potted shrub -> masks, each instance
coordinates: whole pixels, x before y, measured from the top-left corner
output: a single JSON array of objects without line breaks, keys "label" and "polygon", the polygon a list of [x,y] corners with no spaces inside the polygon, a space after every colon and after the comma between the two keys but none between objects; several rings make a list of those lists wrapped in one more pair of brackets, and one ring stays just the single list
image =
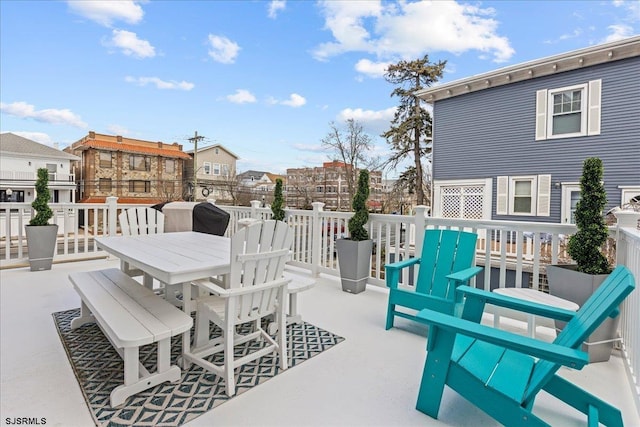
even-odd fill
[{"label": "potted shrub", "polygon": [[335,240],[343,291],[356,294],[365,291],[366,283],[370,275],[370,267],[373,242],[364,226],[368,221],[368,212],[366,204],[369,194],[369,173],[366,169],[359,172],[358,186],[352,201],[352,207],[354,211],[354,215],[348,222],[349,238]]},{"label": "potted shrub", "polygon": [[[585,158],[580,184],[581,192],[580,199],[577,204],[575,214],[577,232],[569,237],[567,248],[568,253],[576,264],[547,266],[547,275],[550,294],[572,301],[581,306],[605,279],[611,271],[611,266],[608,259],[603,253],[603,247],[608,237],[608,229],[602,212],[606,203],[606,193],[602,182],[603,174],[603,165],[600,158]],[[613,341],[616,337],[619,318],[610,318],[601,325],[589,338],[584,347],[589,354],[590,362],[604,361],[608,360],[613,346]],[[589,345],[589,342],[609,341],[602,344]],[[556,327],[564,327],[562,323],[557,323]]]},{"label": "potted shrub", "polygon": [[285,217],[285,212],[283,208],[284,203],[283,194],[283,181],[280,179],[276,179],[276,183],[274,193],[274,197],[273,201],[271,205],[272,214],[272,218],[275,220],[284,221]]},{"label": "potted shrub", "polygon": [[36,197],[31,206],[36,211],[36,215],[30,220],[29,224],[25,226],[30,266],[31,271],[35,271],[50,270],[51,268],[57,236],[58,225],[48,223],[54,214],[48,204],[50,197],[50,192],[48,186],[49,171],[45,168],[39,168],[37,171],[37,179],[35,185]]}]

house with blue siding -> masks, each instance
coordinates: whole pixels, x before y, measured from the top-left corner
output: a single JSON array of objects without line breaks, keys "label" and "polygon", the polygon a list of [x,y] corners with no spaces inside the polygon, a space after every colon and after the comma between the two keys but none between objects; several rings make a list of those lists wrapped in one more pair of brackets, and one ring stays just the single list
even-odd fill
[{"label": "house with blue siding", "polygon": [[640,35],[504,68],[422,90],[416,94],[433,106],[433,147],[432,156],[433,186],[432,203],[433,215],[439,217],[573,223],[573,212],[580,193],[579,181],[584,159],[588,157],[600,157],[604,165],[604,183],[607,194],[607,210],[625,204],[635,197],[640,201]]}]

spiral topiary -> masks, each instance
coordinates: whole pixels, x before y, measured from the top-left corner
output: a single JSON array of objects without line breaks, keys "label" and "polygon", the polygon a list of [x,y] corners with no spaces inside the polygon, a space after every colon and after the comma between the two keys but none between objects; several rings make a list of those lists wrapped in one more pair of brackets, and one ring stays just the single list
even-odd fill
[{"label": "spiral topiary", "polygon": [[578,231],[569,238],[567,250],[569,254],[577,264],[577,271],[589,274],[607,274],[611,272],[611,268],[607,259],[603,254],[601,249],[608,237],[608,230],[602,213],[606,203],[606,193],[602,183],[603,171],[603,164],[601,159],[593,157],[584,160],[582,176],[580,180],[581,196],[576,207],[575,218]]},{"label": "spiral topiary", "polygon": [[351,240],[357,241],[368,240],[370,236],[364,226],[368,221],[369,216],[368,211],[366,206],[366,202],[369,196],[369,172],[366,170],[361,170],[359,174],[358,185],[356,192],[352,201],[352,207],[355,213],[353,217],[348,222],[349,233]]},{"label": "spiral topiary", "polygon": [[283,199],[283,181],[280,179],[276,179],[276,183],[274,193],[274,199],[271,205],[272,214],[272,218],[275,220],[284,221],[285,216],[285,212],[283,209],[284,200]]},{"label": "spiral topiary", "polygon": [[36,196],[35,200],[33,201],[31,205],[36,212],[36,215],[30,220],[29,225],[38,226],[48,225],[48,221],[52,218],[53,213],[48,204],[51,196],[48,186],[49,176],[49,171],[45,168],[39,168],[37,171],[37,179],[35,184]]}]

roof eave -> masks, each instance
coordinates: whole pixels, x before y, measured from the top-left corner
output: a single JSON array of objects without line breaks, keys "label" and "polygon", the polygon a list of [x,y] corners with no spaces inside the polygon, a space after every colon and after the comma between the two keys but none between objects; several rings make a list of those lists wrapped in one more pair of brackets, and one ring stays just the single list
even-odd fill
[{"label": "roof eave", "polygon": [[441,100],[493,87],[500,86],[517,82],[600,64],[617,60],[640,56],[640,35],[630,38],[577,50],[562,54],[527,62],[458,80],[438,86],[416,91],[415,95],[430,103]]}]

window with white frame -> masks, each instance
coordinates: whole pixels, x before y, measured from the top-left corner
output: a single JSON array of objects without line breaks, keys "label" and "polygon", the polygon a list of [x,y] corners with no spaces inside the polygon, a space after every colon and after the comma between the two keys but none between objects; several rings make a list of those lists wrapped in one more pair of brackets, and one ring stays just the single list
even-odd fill
[{"label": "window with white frame", "polygon": [[594,80],[587,83],[553,89],[544,89],[536,92],[536,118],[535,139],[540,140],[600,134],[601,100],[602,80]]},{"label": "window with white frame", "polygon": [[209,162],[204,162],[203,165],[203,173],[210,176],[212,168],[211,167],[211,163]]},{"label": "window with white frame", "polygon": [[221,169],[220,164],[213,164],[213,174],[216,175],[220,175],[221,171]]},{"label": "window with white frame", "polygon": [[628,204],[640,204],[640,187],[634,187],[630,186],[628,187],[620,187],[622,191],[621,192],[621,206],[624,206]]},{"label": "window with white frame", "polygon": [[497,177],[497,184],[496,215],[502,215],[529,216],[550,216],[550,205],[551,175],[533,175],[531,176],[501,176]]}]

